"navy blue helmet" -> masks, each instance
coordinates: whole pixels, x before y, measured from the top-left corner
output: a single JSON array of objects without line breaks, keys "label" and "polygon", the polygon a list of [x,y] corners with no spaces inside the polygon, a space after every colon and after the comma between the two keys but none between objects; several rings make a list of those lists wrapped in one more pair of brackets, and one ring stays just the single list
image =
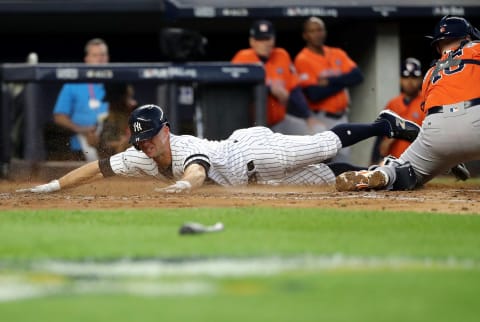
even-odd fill
[{"label": "navy blue helmet", "polygon": [[161,129],[166,125],[169,126],[165,113],[162,108],[156,105],[150,104],[148,105],[144,105],[132,111],[129,120],[129,126],[131,134],[130,143],[138,150],[140,151],[139,142],[147,140],[153,137],[158,134]]},{"label": "navy blue helmet", "polygon": [[447,15],[447,16],[442,17],[435,27],[433,35],[426,37],[432,40],[431,45],[435,44],[439,41],[444,39],[457,38],[463,38],[470,34],[472,40],[480,39],[480,31],[471,25],[465,18],[461,17]]}]

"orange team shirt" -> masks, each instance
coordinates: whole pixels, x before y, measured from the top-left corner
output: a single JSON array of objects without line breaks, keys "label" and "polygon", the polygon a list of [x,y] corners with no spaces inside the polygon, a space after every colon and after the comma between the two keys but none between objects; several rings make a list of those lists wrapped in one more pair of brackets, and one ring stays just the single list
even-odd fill
[{"label": "orange team shirt", "polygon": [[[422,96],[424,100],[424,109],[425,113],[430,107],[452,104],[480,97],[480,65],[472,64],[461,64],[457,66],[451,67],[447,70],[441,70],[436,77],[432,77],[435,66],[429,69],[424,79],[422,87]],[[453,58],[456,59],[469,59],[480,60],[480,43],[470,42],[461,49],[457,50]],[[440,60],[445,60],[449,54],[443,54]]]},{"label": "orange team shirt", "polygon": [[[421,126],[425,115],[421,108],[421,104],[423,100],[421,95],[417,95],[407,106],[405,103],[404,98],[404,94],[400,94],[399,96],[395,97],[388,102],[385,108],[395,112],[403,118],[412,121]],[[390,147],[388,154],[398,158],[408,147],[411,143],[405,140],[396,139]]]},{"label": "orange team shirt", "polygon": [[[274,48],[267,62],[263,65],[266,76],[266,85],[268,86],[275,82],[282,83],[289,93],[294,87],[299,85],[298,77],[294,69],[292,61],[287,51],[281,48]],[[272,126],[278,123],[284,119],[286,114],[286,106],[282,105],[273,95],[268,95],[267,102],[267,125]],[[262,62],[253,49],[240,50],[232,59],[232,63],[262,63]]]},{"label": "orange team shirt", "polygon": [[[325,77],[337,76],[350,72],[357,66],[355,62],[349,58],[345,51],[339,48],[324,46],[324,55],[318,54],[307,48],[303,48],[297,55],[295,59],[295,66],[297,71],[300,76],[300,83],[302,87],[318,85],[318,77]],[[323,111],[331,113],[341,113],[348,107],[350,100],[347,88],[316,102],[309,101],[310,108],[315,111]]]}]

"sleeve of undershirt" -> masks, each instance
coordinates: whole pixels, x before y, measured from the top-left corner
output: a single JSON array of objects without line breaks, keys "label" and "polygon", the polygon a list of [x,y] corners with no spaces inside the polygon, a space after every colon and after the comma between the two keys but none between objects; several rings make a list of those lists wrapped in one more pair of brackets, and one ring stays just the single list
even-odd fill
[{"label": "sleeve of undershirt", "polygon": [[192,164],[198,164],[204,167],[206,173],[208,174],[208,172],[210,168],[210,162],[209,157],[203,154],[193,154],[186,158],[184,164],[184,172],[186,168]]},{"label": "sleeve of undershirt", "polygon": [[104,178],[110,177],[115,175],[115,173],[112,168],[110,164],[110,158],[107,158],[99,160],[99,168]]}]

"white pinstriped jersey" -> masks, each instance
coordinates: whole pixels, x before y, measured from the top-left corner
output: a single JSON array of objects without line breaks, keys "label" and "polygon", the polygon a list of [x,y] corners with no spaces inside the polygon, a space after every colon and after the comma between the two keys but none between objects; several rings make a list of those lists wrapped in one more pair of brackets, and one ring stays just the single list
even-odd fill
[{"label": "white pinstriped jersey", "polygon": [[[212,141],[187,135],[178,136],[170,133],[170,141],[172,157],[172,179],[177,180],[181,179],[187,166],[195,162],[199,162],[210,165],[207,175],[209,179],[221,185],[246,185],[250,174],[255,173],[257,182],[271,184],[329,184],[334,182],[335,177],[332,171],[322,162],[335,156],[341,147],[341,143],[338,137],[330,130],[309,136],[294,136],[275,133],[265,127],[253,127],[245,129],[236,130],[228,139],[220,141]],[[132,147],[121,153],[115,155],[110,158],[110,164],[114,173],[119,175],[134,176],[150,175],[159,178],[166,178],[161,174],[155,161]],[[249,171],[246,165],[253,161],[254,169]]]}]

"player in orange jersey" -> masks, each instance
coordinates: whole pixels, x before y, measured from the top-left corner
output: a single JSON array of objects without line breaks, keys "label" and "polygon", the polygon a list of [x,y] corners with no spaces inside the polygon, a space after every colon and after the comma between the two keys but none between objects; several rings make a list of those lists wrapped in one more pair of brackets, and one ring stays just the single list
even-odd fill
[{"label": "player in orange jersey", "polygon": [[250,30],[249,44],[251,48],[241,50],[235,54],[232,60],[233,63],[258,63],[262,64],[265,70],[266,78],[266,85],[268,90],[267,107],[267,125],[275,132],[279,132],[285,134],[294,134],[303,135],[312,133],[311,128],[318,123],[313,116],[299,85],[299,81],[290,56],[287,51],[282,48],[275,47],[275,33],[274,28],[271,22],[266,20],[258,20],[253,23]]},{"label": "player in orange jersey", "polygon": [[428,71],[423,82],[422,89],[423,109],[426,115],[422,125],[422,130],[417,138],[398,159],[389,158],[384,166],[363,172],[346,172],[337,177],[337,189],[341,191],[367,189],[412,189],[429,181],[436,176],[446,172],[451,168],[462,162],[480,159],[480,41],[480,31],[471,25],[464,17],[446,16],[439,21],[434,30],[431,44],[441,56]]},{"label": "player in orange jersey", "polygon": [[[310,108],[315,114],[318,120],[324,124],[327,130],[335,125],[348,122],[347,114],[350,103],[350,99],[348,91],[348,87],[358,84],[363,81],[363,75],[355,62],[349,57],[345,51],[339,48],[332,47],[324,45],[327,35],[327,29],[322,19],[315,17],[310,17],[303,23],[303,38],[307,45],[297,55],[294,61],[296,69],[300,76],[301,85],[308,100]],[[340,161],[348,161],[348,150],[343,150],[335,160]]]}]

